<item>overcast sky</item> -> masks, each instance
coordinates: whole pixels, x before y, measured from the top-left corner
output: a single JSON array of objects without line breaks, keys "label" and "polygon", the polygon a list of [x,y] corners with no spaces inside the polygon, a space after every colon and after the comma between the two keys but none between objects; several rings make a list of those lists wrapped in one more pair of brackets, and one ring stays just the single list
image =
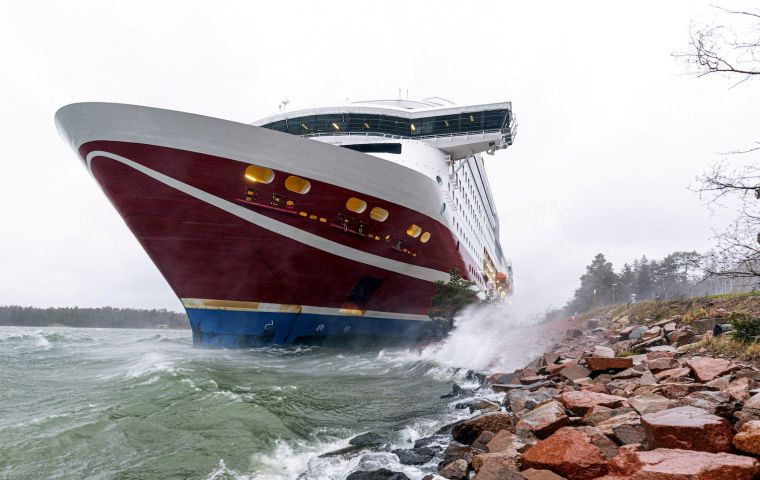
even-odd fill
[{"label": "overcast sky", "polygon": [[399,87],[412,98],[439,96],[464,104],[511,100],[520,125],[514,146],[485,159],[501,220],[503,250],[514,261],[516,302],[528,309],[541,310],[545,304],[563,305],[596,252],[604,252],[617,268],[641,255],[659,258],[672,251],[711,248],[712,229],[726,223],[728,216],[712,214],[688,187],[723,152],[756,142],[760,84],[751,81],[732,89],[729,79],[690,77],[670,53],[687,48],[690,22],[710,22],[717,14],[705,1],[583,2],[293,2],[85,1],[35,2],[5,0],[0,6],[0,123],[3,145],[0,179],[0,305],[161,307],[180,310],[180,303],[86,170],[55,132],[53,113],[64,104],[82,101],[126,102],[197,113],[246,123],[275,111],[281,100],[289,98],[291,109],[354,100],[397,97]]}]

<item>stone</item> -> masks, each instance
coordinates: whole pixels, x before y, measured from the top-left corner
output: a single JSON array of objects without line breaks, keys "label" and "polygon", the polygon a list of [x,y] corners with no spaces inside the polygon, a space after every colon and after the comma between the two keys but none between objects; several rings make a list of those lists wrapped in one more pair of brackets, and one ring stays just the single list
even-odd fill
[{"label": "stone", "polygon": [[738,369],[740,367],[730,360],[708,357],[692,357],[685,362],[693,372],[696,379],[702,383],[708,382],[718,377],[726,374]]},{"label": "stone", "polygon": [[470,446],[461,444],[457,442],[453,442],[447,446],[443,453],[443,460],[442,462],[444,465],[460,459],[464,460],[468,465],[472,459],[472,450]]},{"label": "stone", "polygon": [[597,345],[592,348],[590,353],[592,357],[613,358],[615,357],[615,352],[612,348],[605,346]]},{"label": "stone", "polygon": [[646,365],[649,370],[656,373],[657,372],[665,370],[668,370],[681,367],[678,361],[671,357],[664,357],[662,358],[657,358],[650,360],[646,360]]},{"label": "stone", "polygon": [[513,452],[484,453],[473,455],[472,465],[473,469],[479,473],[483,470],[483,473],[495,474],[499,471],[504,470],[519,471],[521,464],[521,455],[516,450]]},{"label": "stone", "polygon": [[585,360],[588,368],[593,371],[616,369],[624,369],[633,367],[633,359],[629,357],[587,357]]},{"label": "stone", "polygon": [[562,477],[549,470],[539,470],[531,468],[521,472],[525,480],[566,480]]},{"label": "stone", "polygon": [[734,437],[732,442],[735,447],[741,451],[755,455],[760,455],[760,420],[752,420],[743,424],[739,432]]},{"label": "stone", "polygon": [[387,469],[384,468],[372,471],[359,471],[349,474],[346,478],[346,480],[409,480],[408,476],[401,472],[394,472]]},{"label": "stone", "polygon": [[569,419],[562,404],[554,400],[551,400],[537,407],[524,415],[518,422],[515,428],[519,431],[530,431],[540,438],[545,438],[561,427],[568,424]]},{"label": "stone", "polygon": [[682,368],[677,368],[666,370],[661,371],[655,374],[654,377],[661,382],[666,381],[672,381],[678,379],[688,378],[691,372],[690,368],[680,367]]},{"label": "stone", "polygon": [[483,431],[487,430],[496,433],[502,429],[513,430],[513,419],[512,415],[502,412],[492,412],[459,422],[452,428],[452,437],[457,441],[463,444],[471,444]]},{"label": "stone", "polygon": [[622,397],[587,391],[572,391],[562,393],[559,397],[559,399],[569,411],[576,415],[584,415],[596,405],[604,406],[610,408],[616,408],[628,405],[626,399]]},{"label": "stone", "polygon": [[493,432],[485,430],[487,431],[483,431],[471,445],[472,449],[487,452],[487,445],[495,435]]},{"label": "stone", "polygon": [[510,452],[513,450],[518,451],[522,451],[526,446],[522,439],[515,434],[503,429],[497,434],[493,436],[486,446],[486,451],[490,453],[506,452]]},{"label": "stone", "polygon": [[435,454],[435,450],[427,447],[420,447],[422,448],[408,449],[398,449],[391,451],[398,457],[401,464],[410,465],[417,465],[424,464],[432,460]]},{"label": "stone", "polygon": [[675,406],[676,402],[659,394],[653,393],[654,394],[649,394],[631,397],[628,400],[629,404],[641,415],[652,413],[667,409]]},{"label": "stone", "polygon": [[562,369],[559,372],[561,376],[570,380],[574,380],[580,378],[587,377],[591,374],[590,370],[577,364],[574,364]]},{"label": "stone", "polygon": [[612,427],[612,438],[621,445],[632,444],[643,444],[646,440],[646,433],[644,427],[639,423],[625,423]]},{"label": "stone", "polygon": [[649,451],[641,451],[638,445],[621,446],[618,456],[609,463],[610,474],[597,480],[751,480],[760,470],[757,459],[726,453],[712,453],[678,449],[657,449]]},{"label": "stone", "polygon": [[465,460],[459,459],[452,462],[445,464],[439,471],[440,475],[447,479],[462,480],[467,479],[468,464]]},{"label": "stone", "polygon": [[713,415],[702,409],[694,407],[686,406],[671,409],[645,415],[641,417],[641,422],[645,429],[647,437],[647,443],[650,448],[677,448],[710,452],[725,452],[730,450],[733,433],[730,425],[726,419]]},{"label": "stone", "polygon": [[591,439],[583,430],[564,427],[551,436],[528,449],[523,456],[523,464],[525,468],[548,469],[570,480],[583,480],[596,478],[607,473],[607,461],[602,452],[598,447],[592,444]]},{"label": "stone", "polygon": [[746,378],[739,378],[729,383],[725,389],[725,393],[729,395],[731,399],[741,402],[747,401],[750,397],[750,389],[751,383],[750,379],[745,377]]}]

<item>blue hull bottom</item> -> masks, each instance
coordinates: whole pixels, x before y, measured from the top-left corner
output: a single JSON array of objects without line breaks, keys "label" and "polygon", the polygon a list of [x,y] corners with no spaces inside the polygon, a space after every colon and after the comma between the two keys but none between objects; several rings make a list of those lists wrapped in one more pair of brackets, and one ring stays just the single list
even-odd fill
[{"label": "blue hull bottom", "polygon": [[215,348],[246,348],[276,345],[318,345],[344,347],[361,346],[410,345],[419,342],[427,321],[336,315],[201,309],[186,308],[193,333],[193,342],[195,346]]}]

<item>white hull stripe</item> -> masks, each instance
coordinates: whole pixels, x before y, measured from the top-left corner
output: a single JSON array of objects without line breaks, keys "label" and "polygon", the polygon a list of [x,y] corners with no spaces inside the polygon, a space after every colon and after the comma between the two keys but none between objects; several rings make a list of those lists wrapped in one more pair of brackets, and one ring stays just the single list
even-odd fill
[{"label": "white hull stripe", "polygon": [[87,166],[92,175],[91,163],[93,159],[97,157],[109,158],[132,168],[166,185],[197,199],[227,212],[262,228],[281,235],[322,251],[354,261],[426,281],[440,281],[449,282],[450,274],[433,269],[412,265],[359,250],[327,239],[305,231],[257,213],[180,181],[122,156],[104,151],[93,151],[88,154],[86,160]]},{"label": "white hull stripe", "polygon": [[293,305],[235,301],[214,300],[191,298],[181,298],[184,307],[192,309],[222,310],[255,312],[284,313],[297,314],[295,313],[337,316],[391,319],[422,321],[430,321],[429,317],[422,315],[366,310],[343,309],[302,305]]}]

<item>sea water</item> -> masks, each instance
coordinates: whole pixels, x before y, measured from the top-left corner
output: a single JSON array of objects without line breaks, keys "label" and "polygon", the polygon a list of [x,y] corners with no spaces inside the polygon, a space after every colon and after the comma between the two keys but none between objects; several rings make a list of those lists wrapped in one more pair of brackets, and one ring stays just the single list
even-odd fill
[{"label": "sea water", "polygon": [[[351,436],[370,431],[388,435],[391,448],[411,448],[416,439],[432,434],[442,426],[470,415],[467,410],[454,408],[461,399],[443,397],[455,382],[468,386],[468,368],[515,368],[538,347],[519,340],[515,346],[487,344],[496,340],[462,324],[459,336],[422,351],[399,350],[357,351],[302,347],[237,350],[207,350],[192,347],[190,331],[156,330],[0,327],[0,479],[342,479],[356,469],[390,468],[416,479],[436,470],[436,460],[421,466],[400,465],[394,453],[379,451],[321,458],[321,454],[347,446]],[[520,337],[513,327],[511,337]]]}]

